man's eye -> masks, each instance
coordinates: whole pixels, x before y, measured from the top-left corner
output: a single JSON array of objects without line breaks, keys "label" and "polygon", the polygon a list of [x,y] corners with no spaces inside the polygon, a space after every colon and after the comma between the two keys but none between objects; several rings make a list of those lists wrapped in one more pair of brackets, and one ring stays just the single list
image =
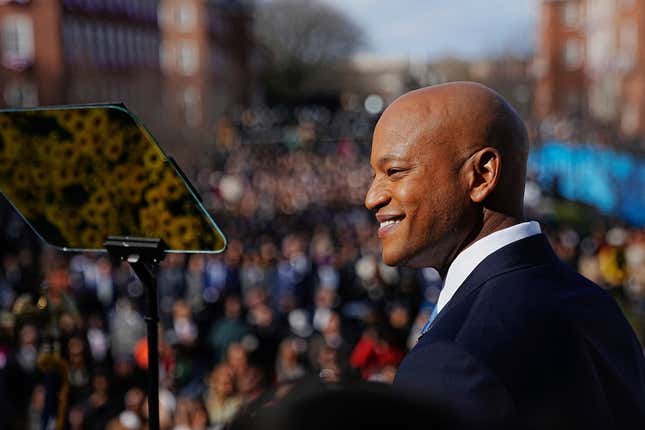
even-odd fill
[{"label": "man's eye", "polygon": [[388,176],[392,176],[402,172],[405,170],[398,168],[390,168],[388,169],[387,170],[387,174]]}]

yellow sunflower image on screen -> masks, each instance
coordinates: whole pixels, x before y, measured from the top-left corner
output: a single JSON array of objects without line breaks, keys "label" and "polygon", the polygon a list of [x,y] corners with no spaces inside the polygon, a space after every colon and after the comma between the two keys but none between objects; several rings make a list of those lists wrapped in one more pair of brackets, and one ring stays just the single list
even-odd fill
[{"label": "yellow sunflower image on screen", "polygon": [[68,250],[99,250],[109,236],[163,238],[169,246],[168,252],[222,252],[227,244],[225,238],[183,175],[164,153],[141,123],[122,105],[88,105],[30,109],[0,110],[0,191],[44,240],[57,247]]}]

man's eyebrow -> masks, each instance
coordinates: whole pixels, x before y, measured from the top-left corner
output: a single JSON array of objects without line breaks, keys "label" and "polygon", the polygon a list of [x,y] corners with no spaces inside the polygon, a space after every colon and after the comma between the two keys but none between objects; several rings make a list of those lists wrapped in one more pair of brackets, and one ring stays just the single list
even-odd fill
[{"label": "man's eyebrow", "polygon": [[399,155],[395,154],[386,154],[378,159],[377,161],[377,165],[382,165],[388,162],[405,160],[405,158]]}]

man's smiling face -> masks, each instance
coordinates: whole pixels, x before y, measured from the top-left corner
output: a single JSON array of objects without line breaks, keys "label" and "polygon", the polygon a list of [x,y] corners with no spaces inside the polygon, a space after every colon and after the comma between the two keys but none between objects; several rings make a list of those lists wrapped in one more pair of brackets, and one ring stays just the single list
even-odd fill
[{"label": "man's smiling face", "polygon": [[371,163],[375,175],[365,200],[365,206],[374,212],[379,223],[378,235],[382,243],[384,262],[389,265],[407,265],[413,267],[442,267],[450,259],[467,233],[467,226],[473,222],[468,215],[471,203],[468,198],[467,183],[460,168],[464,161],[463,155],[455,141],[464,137],[457,134],[454,129],[446,125],[446,112],[429,112],[429,107],[419,106],[412,96],[393,104],[386,110],[376,126],[372,142]]}]

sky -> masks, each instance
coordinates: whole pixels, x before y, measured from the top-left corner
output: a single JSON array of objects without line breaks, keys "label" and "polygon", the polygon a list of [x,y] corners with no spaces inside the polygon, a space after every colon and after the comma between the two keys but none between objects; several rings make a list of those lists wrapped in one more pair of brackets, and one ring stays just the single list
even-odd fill
[{"label": "sky", "polygon": [[322,0],[343,11],[365,30],[367,42],[365,47],[360,50],[359,55],[373,55],[396,58],[408,58],[412,60],[425,61],[450,56],[468,59],[476,59],[508,52],[515,54],[530,52],[535,41],[538,0]]}]

